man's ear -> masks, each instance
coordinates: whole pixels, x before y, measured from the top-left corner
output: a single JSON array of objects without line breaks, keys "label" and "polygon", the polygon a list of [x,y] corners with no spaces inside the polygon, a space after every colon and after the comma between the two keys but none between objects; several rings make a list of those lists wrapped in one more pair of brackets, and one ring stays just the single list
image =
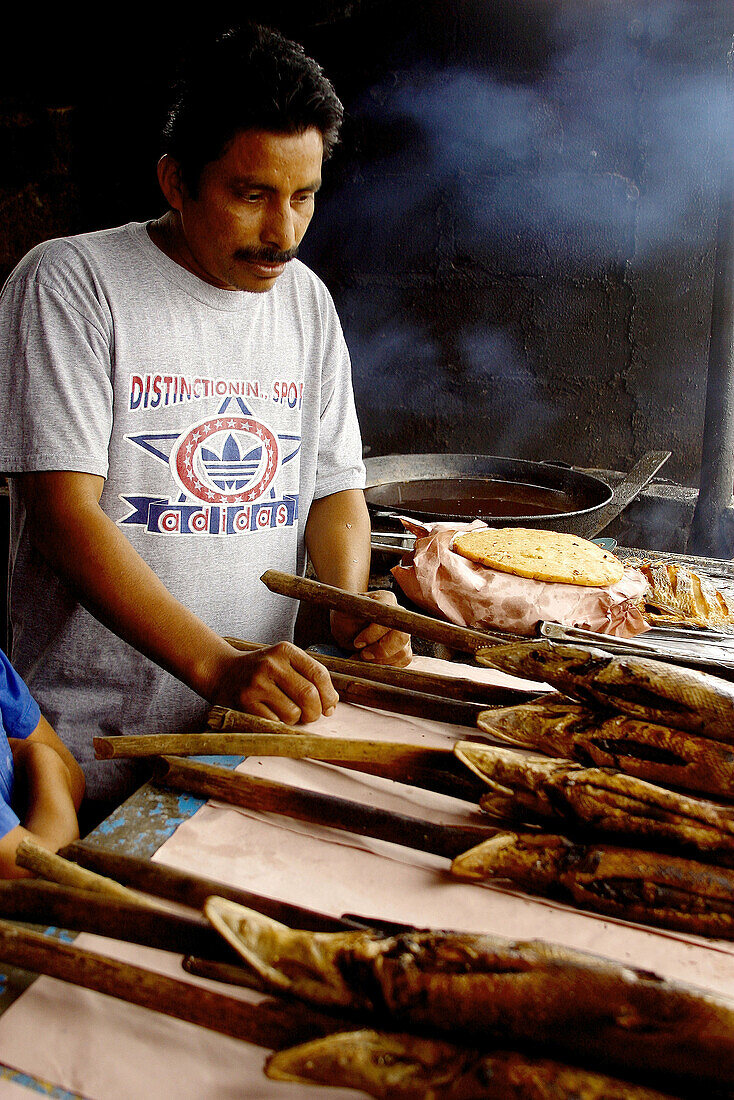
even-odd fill
[{"label": "man's ear", "polygon": [[177,161],[165,153],[158,162],[157,171],[158,181],[164,196],[172,209],[180,211],[182,207],[184,187],[182,181],[180,169]]}]

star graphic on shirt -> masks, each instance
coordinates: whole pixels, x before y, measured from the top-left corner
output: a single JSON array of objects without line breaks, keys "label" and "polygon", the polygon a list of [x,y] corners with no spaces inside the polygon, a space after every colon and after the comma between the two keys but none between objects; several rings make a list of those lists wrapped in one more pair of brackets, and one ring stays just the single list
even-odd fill
[{"label": "star graphic on shirt", "polygon": [[[257,500],[269,489],[271,497],[275,495],[272,482],[278,470],[296,458],[301,446],[300,436],[288,433],[275,434],[241,398],[225,398],[216,415],[201,419],[191,425],[188,431],[129,434],[127,440],[170,468],[184,495],[181,499],[188,497],[216,504],[245,504]],[[180,414],[192,408],[187,406],[176,411]],[[174,455],[176,459],[177,474],[172,464]],[[252,443],[247,445],[248,434]]]}]

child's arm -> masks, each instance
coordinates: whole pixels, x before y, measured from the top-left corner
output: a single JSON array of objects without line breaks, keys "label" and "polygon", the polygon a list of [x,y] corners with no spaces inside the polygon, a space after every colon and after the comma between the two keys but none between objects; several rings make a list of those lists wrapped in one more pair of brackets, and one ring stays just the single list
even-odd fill
[{"label": "child's arm", "polygon": [[[14,827],[0,839],[0,878],[28,877],[31,873],[15,864],[15,854],[18,846],[23,839],[30,838],[53,851],[80,837],[76,813],[84,791],[82,770],[43,717],[33,733],[24,739],[9,738],[15,773],[14,781],[15,793],[14,802],[22,806],[22,823]],[[56,742],[64,752],[57,750]]]},{"label": "child's arm", "polygon": [[85,781],[82,769],[70,751],[58,736],[45,718],[41,716],[38,724],[32,733],[25,739],[27,743],[48,745],[61,759],[68,770],[71,793],[75,810],[79,810],[85,789]]},{"label": "child's arm", "polygon": [[16,794],[24,809],[16,811],[22,814],[22,822],[0,839],[0,878],[12,878],[27,877],[30,873],[15,863],[16,849],[23,839],[30,838],[53,851],[80,837],[69,770],[59,754],[47,744],[28,740],[9,739],[14,760]]},{"label": "child's arm", "polygon": [[31,873],[15,863],[16,849],[23,839],[30,838],[53,851],[78,838],[79,832],[68,767],[55,750],[46,744],[24,740],[9,739],[14,759],[16,791],[24,805],[23,823],[16,826],[0,839],[0,878],[15,878],[26,877]]},{"label": "child's arm", "polygon": [[28,739],[11,744],[15,769],[15,787],[22,800],[21,823],[40,843],[55,850],[79,836],[78,824],[69,769],[59,754],[48,745],[41,742],[34,742]]}]

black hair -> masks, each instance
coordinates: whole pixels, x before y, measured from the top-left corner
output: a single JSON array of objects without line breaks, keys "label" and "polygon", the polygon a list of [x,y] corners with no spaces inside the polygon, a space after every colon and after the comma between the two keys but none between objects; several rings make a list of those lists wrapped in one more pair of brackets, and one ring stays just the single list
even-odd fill
[{"label": "black hair", "polygon": [[270,28],[254,24],[247,24],[227,31],[191,54],[184,62],[174,90],[174,98],[163,127],[163,150],[178,162],[187,188],[195,195],[203,168],[221,156],[236,133],[252,129],[289,134],[301,133],[310,128],[317,128],[323,137],[325,160],[337,142],[343,116],[343,107],[321,66],[304,52],[303,47]]}]

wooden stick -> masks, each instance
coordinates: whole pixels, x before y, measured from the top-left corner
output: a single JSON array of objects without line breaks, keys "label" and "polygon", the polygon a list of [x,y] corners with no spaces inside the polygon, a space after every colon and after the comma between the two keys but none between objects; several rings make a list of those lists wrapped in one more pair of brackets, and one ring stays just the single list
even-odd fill
[{"label": "wooden stick", "polygon": [[174,757],[160,757],[155,762],[155,780],[162,785],[257,811],[278,813],[304,821],[374,837],[451,858],[496,835],[498,828],[483,826],[439,824],[395,813],[364,804],[237,773],[227,769]]},{"label": "wooden stick", "polygon": [[236,902],[290,926],[309,931],[336,931],[362,929],[367,925],[359,920],[343,920],[290,903],[273,899],[212,879],[195,875],[160,863],[106,850],[95,845],[77,841],[60,850],[64,857],[88,868],[108,874],[121,882],[132,885],[150,894],[196,909],[201,909],[207,897],[214,895]]},{"label": "wooden stick", "polygon": [[[309,654],[331,671],[350,677],[355,677],[417,692],[470,702],[483,703],[488,706],[510,705],[537,693],[526,691],[518,687],[502,686],[484,683],[463,677],[444,676],[412,669],[400,669],[387,665],[380,665],[357,659],[342,658],[309,650]],[[263,648],[263,644],[249,642],[228,636],[225,640],[235,648],[248,652]]]},{"label": "wooden stick", "polygon": [[256,972],[248,970],[244,966],[229,962],[222,962],[197,956],[187,955],[182,960],[182,969],[189,974],[228,984],[236,985],[265,992],[271,992]]},{"label": "wooden stick", "polygon": [[211,707],[208,713],[207,722],[208,727],[214,730],[281,735],[292,735],[300,733],[303,727],[294,727],[276,720],[268,719],[216,705]]},{"label": "wooden stick", "polygon": [[453,700],[392,686],[376,684],[366,680],[344,676],[332,671],[330,675],[341,701],[395,713],[476,728],[478,715],[487,708],[479,703]]},{"label": "wooden stick", "polygon": [[201,914],[181,915],[159,907],[155,909],[104,895],[100,891],[85,890],[37,880],[0,881],[0,915],[4,918],[54,925],[65,929],[87,932],[183,954],[194,952],[217,961],[230,960],[232,953]]},{"label": "wooden stick", "polygon": [[[381,710],[476,728],[478,716],[488,708],[480,703],[457,700],[378,683],[367,680],[331,672],[331,680],[338,692],[341,701]],[[223,729],[256,731],[248,716],[248,724],[242,727],[240,719],[234,717],[216,727]],[[513,693],[503,701],[516,703],[538,693]],[[243,712],[231,711],[233,717]],[[265,725],[256,728],[265,731]]]},{"label": "wooden stick", "polygon": [[293,727],[283,726],[284,732],[273,733],[136,735],[94,738],[98,759],[167,755],[213,755],[278,756],[296,759],[309,758],[338,763],[343,761],[381,764],[414,763],[426,766],[437,764],[446,765],[456,758],[451,750],[417,746],[407,743],[387,742],[365,739],[351,739],[304,733]]},{"label": "wooden stick", "polygon": [[[331,672],[332,681],[339,694],[341,701],[398,714],[402,714],[476,728],[479,715],[487,709],[483,704],[449,699],[346,677]],[[228,721],[223,721],[218,728],[234,730],[252,729],[250,724],[243,728],[239,716],[242,712],[225,709],[231,716]],[[514,695],[513,702],[518,702],[518,696]]]},{"label": "wooden stick", "polygon": [[172,755],[212,755],[247,756],[248,738],[254,735],[238,733],[216,733],[202,732],[187,734],[167,734],[119,735],[108,737],[93,737],[95,758],[99,760],[143,758],[167,754]]},{"label": "wooden stick", "polygon": [[38,877],[61,884],[101,893],[140,908],[155,907],[149,899],[111,879],[81,868],[38,844],[32,838],[24,838],[16,849],[16,862],[19,866],[31,871]]},{"label": "wooden stick", "polygon": [[62,980],[89,989],[270,1049],[279,1049],[339,1030],[354,1027],[355,1021],[313,1009],[294,1001],[252,1005],[230,996],[136,966],[0,921],[0,959],[3,963]]},{"label": "wooden stick", "polygon": [[486,785],[458,760],[452,751],[405,744],[310,735],[288,726],[285,733],[189,734],[118,736],[107,738],[93,738],[97,759],[152,757],[162,755],[185,756],[235,755],[319,760],[476,802],[487,790]]},{"label": "wooden stick", "polygon": [[507,644],[509,637],[505,634],[483,632],[443,622],[428,616],[412,612],[398,606],[384,605],[365,596],[356,595],[311,579],[296,576],[269,569],[262,575],[261,580],[273,592],[296,599],[309,601],[360,618],[406,632],[421,638],[442,643],[453,649],[473,653],[478,649],[496,643]]}]

